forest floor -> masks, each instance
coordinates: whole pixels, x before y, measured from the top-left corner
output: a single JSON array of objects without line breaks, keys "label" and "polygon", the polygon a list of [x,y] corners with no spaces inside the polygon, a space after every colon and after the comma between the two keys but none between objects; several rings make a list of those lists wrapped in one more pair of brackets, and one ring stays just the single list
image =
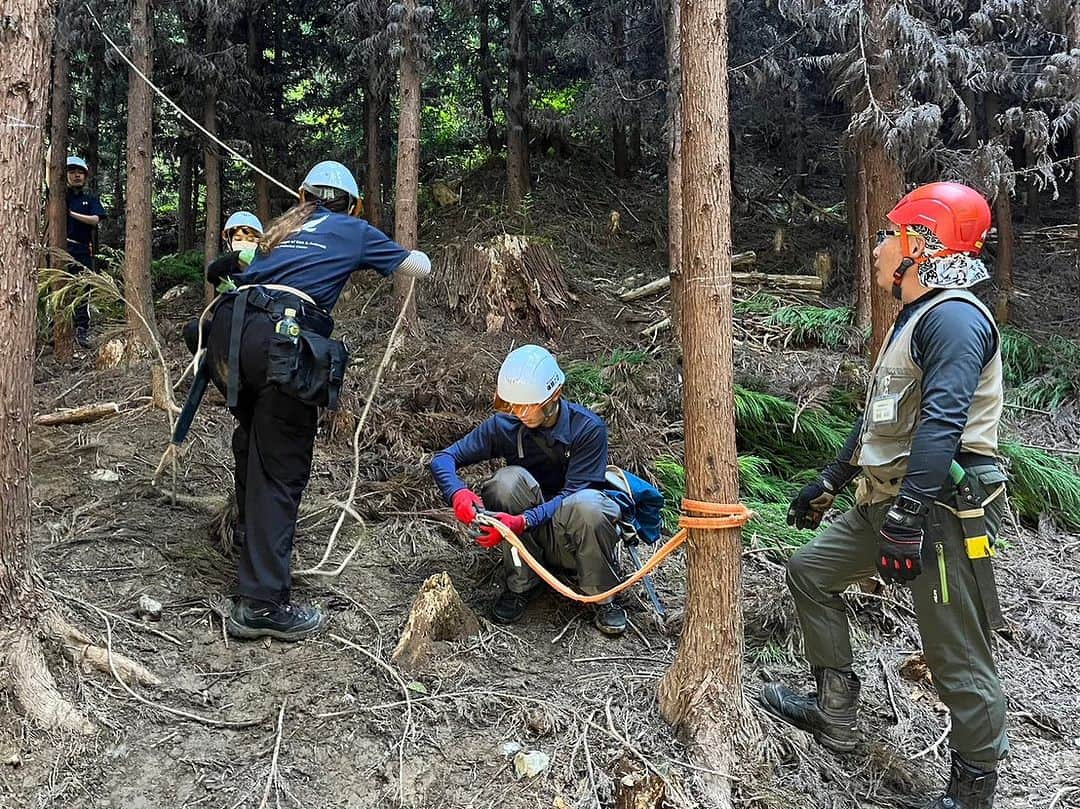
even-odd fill
[{"label": "forest floor", "polygon": [[[120,416],[84,426],[36,427],[33,437],[34,551],[39,572],[69,618],[104,643],[103,617],[90,604],[131,620],[111,619],[113,647],[156,671],[165,686],[138,691],[149,700],[223,722],[256,722],[248,727],[220,727],[181,719],[135,701],[114,680],[54,661],[61,687],[100,729],[94,736],[63,738],[28,728],[9,701],[0,702],[0,807],[311,807],[362,809],[369,807],[611,807],[625,771],[641,770],[641,756],[669,781],[665,807],[697,806],[694,769],[656,709],[656,685],[675,654],[685,569],[681,553],[661,568],[656,586],[674,615],[660,622],[637,591],[626,599],[634,629],[618,640],[597,636],[584,612],[552,594],[536,600],[521,624],[503,628],[486,621],[488,604],[499,590],[497,555],[474,546],[447,518],[425,468],[431,452],[462,434],[487,414],[498,361],[512,345],[545,336],[512,331],[492,334],[453,315],[432,284],[418,295],[422,326],[395,355],[361,439],[358,511],[366,523],[346,522],[334,561],[359,541],[359,552],[339,577],[299,580],[294,595],[321,604],[331,616],[327,635],[300,644],[244,643],[225,638],[219,609],[230,588],[233,566],[211,535],[212,506],[231,491],[230,416],[213,392],[201,410],[175,488],[189,500],[176,505],[147,482],[167,441],[165,415],[148,407],[147,367],[95,371],[92,351],[64,367],[43,347],[36,371],[35,412],[103,401],[122,403]],[[613,461],[645,472],[660,454],[682,455],[678,354],[668,333],[642,338],[640,330],[663,315],[663,297],[622,305],[614,294],[665,272],[663,199],[655,177],[618,187],[545,165],[524,232],[555,246],[577,299],[548,343],[564,363],[596,361],[617,349],[640,349],[648,359],[612,381],[602,408],[611,425]],[[947,777],[946,716],[915,656],[920,646],[906,591],[848,595],[863,685],[863,743],[852,755],[836,756],[758,711],[768,736],[769,778],[737,784],[740,806],[769,808],[920,807]],[[1011,631],[999,639],[998,660],[1008,697],[1012,754],[1001,770],[1000,809],[1080,808],[1080,537],[1009,521],[996,570]],[[756,549],[750,536],[744,562],[747,696],[754,705],[762,678],[785,678],[809,686],[780,556]],[[431,664],[399,677],[386,664],[421,582],[444,570],[481,619],[480,635],[445,644]],[[749,326],[736,329],[738,376],[796,400],[819,382],[835,383],[865,364],[858,354],[787,348]],[[318,562],[350,483],[352,421],[346,415],[324,423],[297,539],[297,570]],[[359,414],[394,315],[390,287],[371,276],[335,314],[359,364],[351,370],[346,409]],[[790,228],[788,253],[771,254],[773,226],[752,206],[736,222],[736,250],[757,249],[765,271],[808,272],[813,249],[840,242],[842,231],[804,221]],[[421,228],[425,247],[497,233],[494,173],[466,183],[461,204],[432,214]],[[1021,253],[1019,325],[1075,330],[1077,281],[1064,257],[1060,291],[1026,286],[1041,258]],[[1076,447],[1076,403],[1049,415],[1010,412],[1008,431],[1036,444]],[[178,329],[200,306],[195,289],[157,307],[174,379],[187,360]],[[518,780],[502,748],[507,742],[548,754],[551,766],[536,777]],[[135,621],[134,610],[144,594],[165,605],[160,623]],[[610,234],[611,211],[619,212],[620,229]]]}]

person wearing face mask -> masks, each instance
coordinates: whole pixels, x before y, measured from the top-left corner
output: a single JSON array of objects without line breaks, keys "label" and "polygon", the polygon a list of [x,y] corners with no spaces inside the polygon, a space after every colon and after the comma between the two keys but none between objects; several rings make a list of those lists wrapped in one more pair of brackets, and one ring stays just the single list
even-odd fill
[{"label": "person wearing face mask", "polygon": [[904,303],[877,357],[864,410],[836,461],[800,491],[789,509],[788,523],[800,528],[816,528],[838,492],[859,476],[856,504],[793,555],[787,565],[787,581],[804,635],[804,647],[817,688],[805,696],[779,683],[767,683],[759,698],[768,712],[807,732],[828,748],[847,753],[857,748],[860,681],[853,669],[847,605],[840,595],[851,584],[874,575],[910,588],[924,655],[940,700],[949,708],[952,764],[947,788],[927,809],[993,809],[998,762],[1007,755],[1006,702],[993,658],[994,630],[1004,625],[992,571],[994,545],[1005,508],[1005,477],[996,458],[999,423],[1003,408],[1003,376],[999,333],[992,314],[969,289],[990,276],[979,255],[991,223],[990,206],[978,192],[960,183],[940,182],[917,187],[891,210],[874,252],[877,285]]},{"label": "person wearing face mask", "polygon": [[[500,522],[520,537],[532,555],[545,564],[576,574],[579,590],[589,596],[604,592],[620,582],[614,556],[623,509],[607,483],[608,439],[606,423],[589,409],[561,398],[565,376],[554,357],[541,346],[525,345],[509,353],[499,370],[494,407],[496,413],[448,448],[436,453],[429,466],[438,487],[460,522],[471,527],[478,510],[491,510]],[[493,604],[492,617],[503,624],[517,622],[540,587],[539,577],[503,542],[501,551],[506,587]],[[596,607],[593,624],[606,635],[621,635],[626,629],[626,611],[611,600]],[[477,494],[459,476],[460,468],[499,457],[507,464],[483,483]],[[493,527],[480,527],[476,540],[483,548],[498,546],[502,538]]]},{"label": "person wearing face mask", "polygon": [[226,250],[207,267],[206,275],[207,281],[219,292],[230,291],[234,286],[230,277],[244,271],[254,258],[258,241],[263,235],[263,227],[258,217],[247,211],[237,211],[228,218],[222,232],[222,240]]}]

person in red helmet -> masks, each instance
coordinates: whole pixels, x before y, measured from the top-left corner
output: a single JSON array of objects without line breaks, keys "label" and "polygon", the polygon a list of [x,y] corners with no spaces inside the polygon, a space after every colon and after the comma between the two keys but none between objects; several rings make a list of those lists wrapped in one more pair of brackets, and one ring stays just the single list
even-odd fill
[{"label": "person in red helmet", "polygon": [[852,752],[859,742],[857,709],[860,681],[854,670],[846,607],[840,595],[849,585],[873,575],[910,587],[925,658],[939,695],[950,712],[951,775],[945,793],[932,801],[927,809],[991,809],[997,782],[996,764],[1007,754],[1006,704],[992,656],[992,633],[1002,622],[990,563],[1003,510],[1005,477],[997,463],[998,426],[1003,407],[1003,379],[998,330],[989,311],[969,289],[990,276],[978,256],[991,223],[990,207],[978,192],[960,183],[937,182],[914,189],[888,214],[889,226],[878,233],[875,251],[876,283],[904,302],[877,358],[863,412],[836,461],[799,492],[788,512],[789,525],[816,529],[838,493],[858,476],[856,504],[789,559],[786,574],[804,636],[804,648],[817,688],[805,697],[780,683],[767,683],[759,697],[767,710],[837,752]]}]

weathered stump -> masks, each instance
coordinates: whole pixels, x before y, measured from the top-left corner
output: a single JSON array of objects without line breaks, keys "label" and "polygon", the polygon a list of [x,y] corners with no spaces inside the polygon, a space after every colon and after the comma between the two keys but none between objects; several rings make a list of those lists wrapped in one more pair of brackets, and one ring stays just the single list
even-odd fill
[{"label": "weathered stump", "polygon": [[437,648],[437,643],[479,633],[479,625],[475,614],[463,603],[448,574],[444,572],[429,577],[422,585],[412,605],[406,625],[392,656],[392,660],[404,669],[415,669],[422,665]]}]

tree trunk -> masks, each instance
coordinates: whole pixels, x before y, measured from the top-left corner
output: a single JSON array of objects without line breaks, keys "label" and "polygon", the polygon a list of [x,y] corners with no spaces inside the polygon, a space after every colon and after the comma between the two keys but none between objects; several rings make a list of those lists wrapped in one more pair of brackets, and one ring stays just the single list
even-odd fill
[{"label": "tree trunk", "polygon": [[667,165],[668,177],[668,245],[669,275],[671,279],[673,333],[678,336],[680,325],[682,278],[682,207],[681,150],[682,144],[680,86],[681,67],[680,60],[680,30],[681,0],[668,0],[665,14],[667,73],[667,113],[668,149]]},{"label": "tree trunk", "polygon": [[383,185],[381,143],[381,113],[386,104],[385,99],[378,95],[375,86],[375,81],[369,78],[366,91],[365,116],[366,174],[364,189],[364,209],[367,220],[375,227],[381,230],[385,227],[383,207]]},{"label": "tree trunk", "polygon": [[[416,249],[418,240],[418,200],[419,146],[421,104],[421,86],[420,65],[415,43],[417,38],[417,0],[405,0],[404,45],[400,68],[400,110],[394,208],[395,214],[395,240],[406,249]],[[395,274],[394,287],[399,307],[403,304],[411,279]],[[410,303],[406,319],[406,324],[413,325],[416,319],[414,298]]]},{"label": "tree trunk", "polygon": [[[997,293],[994,308],[995,319],[999,325],[1005,325],[1009,320],[1011,300],[1014,294],[1013,269],[1015,249],[1012,204],[1010,193],[1007,187],[1000,185],[997,189],[994,204],[994,217],[997,233],[994,269],[994,276]],[[997,117],[1000,112],[1000,98],[995,94],[987,94],[984,101],[987,118],[988,133],[991,139],[1000,139],[1002,135],[1001,127]]]},{"label": "tree trunk", "polygon": [[632,172],[640,168],[642,161],[642,128],[640,115],[635,115],[629,126],[629,152],[630,170]]},{"label": "tree trunk", "polygon": [[477,7],[477,13],[479,29],[479,67],[478,84],[480,91],[482,113],[487,124],[486,137],[491,153],[496,154],[501,151],[502,145],[495,119],[493,100],[494,63],[491,56],[490,37],[490,13],[489,0],[480,0]]},{"label": "tree trunk", "polygon": [[[1037,174],[1033,172],[1028,175],[1026,193],[1024,219],[1026,230],[1038,229],[1041,223],[1041,214],[1040,193],[1037,181]],[[1033,168],[1037,163],[1034,152],[1029,146],[1025,146],[1025,168]]]},{"label": "tree trunk", "polygon": [[[684,279],[681,331],[684,379],[683,400],[688,498],[715,503],[738,503],[739,493],[734,420],[732,333],[730,180],[728,159],[727,4],[724,0],[684,0],[681,12],[683,261],[690,272]],[[709,806],[732,806],[732,779],[744,745],[758,733],[742,694],[743,625],[741,607],[742,534],[736,529],[692,529],[687,552],[688,587],[683,628],[674,662],[659,685],[660,712],[688,739],[692,755],[701,765]]]},{"label": "tree trunk", "polygon": [[[255,9],[247,14],[246,24],[247,42],[247,57],[248,69],[257,88],[261,91],[263,84],[264,61],[258,28],[259,16]],[[271,218],[269,182],[260,172],[253,172],[252,178],[254,187],[256,214],[265,227]],[[267,170],[267,151],[263,143],[264,135],[257,129],[251,135],[253,154],[257,167]]]},{"label": "tree trunk", "polygon": [[[60,251],[67,251],[66,159],[68,150],[70,99],[70,62],[67,36],[59,31],[54,37],[52,68],[52,93],[49,162],[49,190],[47,218],[50,248]],[[53,343],[56,356],[62,362],[69,362],[73,355],[73,327],[71,315],[66,312],[56,312],[53,321]]]},{"label": "tree trunk", "polygon": [[[88,55],[88,71],[90,75],[90,93],[84,101],[85,133],[84,155],[91,171],[91,177],[96,180],[101,176],[99,155],[101,110],[104,88],[104,75],[106,70],[103,44],[100,38],[95,38]],[[95,187],[100,187],[95,181]]]},{"label": "tree trunk", "polygon": [[182,144],[179,170],[178,221],[177,229],[178,245],[177,249],[179,253],[187,252],[193,249],[194,245],[195,224],[194,220],[195,168],[194,154],[189,144]]},{"label": "tree trunk", "polygon": [[[613,156],[615,176],[619,179],[627,179],[630,175],[629,160],[626,127],[617,104],[616,110],[613,114],[612,119]],[[624,10],[620,7],[615,9],[612,21],[613,63],[616,75],[620,75],[625,65],[626,38],[625,33],[625,17]]]},{"label": "tree trunk", "polygon": [[864,334],[871,326],[871,306],[870,289],[873,283],[872,259],[869,255],[871,244],[868,237],[869,227],[866,216],[865,184],[860,180],[859,171],[860,166],[857,151],[849,142],[841,151],[845,175],[845,190],[849,232],[851,236],[851,264],[855,315],[854,324]]},{"label": "tree trunk", "polygon": [[[861,283],[869,285],[860,289],[861,294],[868,296],[871,325],[869,356],[872,364],[901,305],[888,290],[881,289],[875,281],[872,245],[873,234],[887,222],[887,214],[901,197],[903,189],[903,172],[895,159],[886,152],[884,143],[871,135],[856,137],[855,147],[858,161],[857,176],[860,187],[857,198],[865,213],[865,221],[859,212],[855,216],[866,229],[862,231],[864,248],[860,253],[862,265],[857,273]],[[865,17],[869,22],[867,33],[867,55],[874,99],[886,109],[892,109],[896,90],[896,76],[888,75],[882,64],[881,54],[888,49],[882,24],[891,0],[865,0]]]},{"label": "tree trunk", "polygon": [[[220,161],[216,145],[207,140],[203,144],[204,170],[206,188],[205,207],[206,217],[204,235],[204,260],[207,264],[218,257],[220,250],[222,219],[221,171]],[[217,89],[208,86],[204,98],[203,125],[211,134],[217,135]]]},{"label": "tree trunk", "polygon": [[529,4],[526,0],[509,0],[509,60],[507,130],[507,182],[508,206],[513,213],[519,211],[525,196],[531,191],[528,144],[528,69],[529,49],[528,38]]},{"label": "tree trunk", "polygon": [[[152,90],[132,70],[129,74],[127,144],[127,186],[124,275],[124,294],[127,301],[128,328],[145,350],[151,350],[160,342],[155,324],[150,273],[152,254],[152,162],[153,154],[152,131]],[[147,76],[152,75],[152,32],[151,0],[133,0],[131,7],[131,61]]]},{"label": "tree trunk", "polygon": [[[1080,281],[1080,119],[1073,126],[1073,147],[1074,157],[1073,174],[1075,198],[1075,218],[1077,222],[1075,265],[1077,280]],[[1066,21],[1070,48],[1074,50],[1080,49],[1080,3],[1073,3]]]}]

